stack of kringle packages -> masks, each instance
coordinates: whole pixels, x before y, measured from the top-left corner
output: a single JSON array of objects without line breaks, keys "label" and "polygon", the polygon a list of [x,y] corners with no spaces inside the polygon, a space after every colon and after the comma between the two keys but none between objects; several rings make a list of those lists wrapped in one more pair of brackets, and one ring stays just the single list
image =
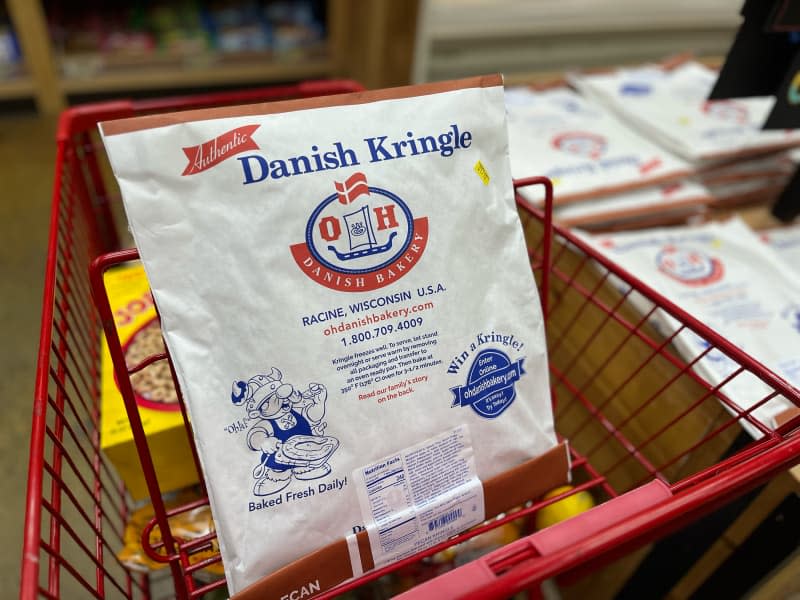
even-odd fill
[{"label": "stack of kringle packages", "polygon": [[[647,285],[767,368],[790,385],[800,389],[800,280],[797,275],[797,259],[800,255],[800,229],[797,225],[756,233],[739,218],[696,225],[651,228],[635,231],[595,233],[577,232],[595,250],[634,275]],[[627,301],[676,349],[693,371],[715,386],[715,393],[727,410],[738,417],[745,410],[751,417],[739,421],[742,427],[755,438],[799,415],[800,407],[748,370],[738,359],[655,305],[643,295],[612,277],[613,282],[626,296]]]},{"label": "stack of kringle packages", "polygon": [[[717,101],[706,101],[718,74],[700,63],[685,61],[675,65],[651,65],[608,72],[570,75],[567,83],[542,89],[516,88],[505,95],[508,114],[512,172],[515,178],[538,174],[552,178],[555,192],[554,218],[561,224],[591,230],[635,229],[656,225],[667,225],[703,220],[711,209],[737,206],[747,203],[771,203],[781,191],[796,167],[790,150],[800,144],[800,130],[760,130],[775,101],[774,96]],[[540,189],[522,189],[522,196],[531,206],[540,207],[544,199]]]}]

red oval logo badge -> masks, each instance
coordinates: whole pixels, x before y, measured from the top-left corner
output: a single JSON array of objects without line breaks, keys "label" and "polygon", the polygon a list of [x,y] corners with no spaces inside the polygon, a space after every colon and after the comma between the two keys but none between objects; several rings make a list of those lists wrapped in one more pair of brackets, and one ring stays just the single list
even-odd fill
[{"label": "red oval logo badge", "polygon": [[291,252],[297,264],[306,275],[323,286],[340,291],[358,292],[378,289],[396,281],[416,266],[426,247],[428,234],[427,218],[414,218],[407,204],[397,194],[382,188],[370,186],[364,173],[357,172],[344,181],[334,183],[334,192],[322,200],[310,215],[305,228],[305,242],[291,246]]}]

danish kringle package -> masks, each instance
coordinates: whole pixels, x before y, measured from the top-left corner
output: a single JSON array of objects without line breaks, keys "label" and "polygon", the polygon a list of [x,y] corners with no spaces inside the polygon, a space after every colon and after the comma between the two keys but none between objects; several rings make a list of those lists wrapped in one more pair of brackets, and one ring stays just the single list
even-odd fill
[{"label": "danish kringle package", "polygon": [[673,68],[651,65],[641,67],[620,69],[607,73],[570,75],[570,81],[582,93],[608,107],[646,136],[695,164],[735,157],[756,154],[800,144],[800,132],[793,130],[760,130],[775,102],[772,96],[713,101],[707,99],[717,78],[717,72],[699,63],[688,61]]},{"label": "danish kringle package", "polygon": [[[795,273],[800,273],[800,224],[796,225],[773,229],[761,232],[761,239],[778,254],[788,267],[792,269]],[[800,313],[798,313],[798,318],[797,327],[800,328]]]},{"label": "danish kringle package", "polygon": [[[540,174],[552,179],[555,194],[554,203],[558,205],[605,196],[680,178],[690,173],[692,169],[688,164],[626,126],[599,103],[582,97],[564,86],[539,91],[523,88],[510,89],[506,95],[509,124],[512,175],[517,178]],[[537,187],[525,187],[520,190],[522,197],[534,205],[541,205],[544,200],[543,191]]]},{"label": "danish kringle package", "polygon": [[217,529],[230,592],[239,597],[307,597],[367,570],[412,554],[563,483],[568,477],[567,453],[554,434],[541,310],[512,194],[501,77],[491,77],[314,99],[152,116],[102,123],[101,130],[162,321],[163,331],[190,414]]},{"label": "danish kringle package", "polygon": [[[800,390],[800,286],[795,275],[774,252],[739,219],[723,223],[710,223],[696,227],[684,227],[592,236],[588,239],[596,248],[703,323],[710,327]],[[740,365],[731,358],[688,329],[674,336],[674,342],[688,363],[695,361],[694,368],[715,385],[741,409],[753,409],[753,415],[767,427],[775,427],[777,417],[794,407],[788,399],[778,395],[754,409],[755,403],[767,397],[773,390],[747,371],[735,375]],[[679,322],[659,309],[653,313],[653,323],[667,337],[673,336],[680,326]],[[643,314],[649,313],[654,305],[635,292],[629,297]],[[742,426],[756,438],[762,435],[759,429],[743,421]]]},{"label": "danish kringle package", "polygon": [[595,229],[628,225],[635,226],[644,222],[669,222],[674,219],[684,220],[704,214],[705,205],[712,203],[714,199],[705,187],[692,181],[687,180],[682,182],[673,182],[635,190],[559,207],[553,211],[554,218],[560,225],[577,226],[587,229]]}]

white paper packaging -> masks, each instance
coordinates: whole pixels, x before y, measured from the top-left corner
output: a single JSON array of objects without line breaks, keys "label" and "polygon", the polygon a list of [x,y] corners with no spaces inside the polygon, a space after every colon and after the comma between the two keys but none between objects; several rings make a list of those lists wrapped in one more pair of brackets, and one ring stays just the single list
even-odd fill
[{"label": "white paper packaging", "polygon": [[585,227],[655,218],[681,215],[686,218],[696,215],[702,214],[705,205],[714,201],[706,187],[691,181],[669,183],[598,198],[557,208],[554,212],[554,217],[557,222],[564,225]]},{"label": "white paper packaging", "polygon": [[760,130],[775,101],[774,97],[758,97],[716,101],[706,101],[718,74],[702,64],[689,61],[672,68],[666,68],[655,65],[616,70],[608,73],[570,75],[570,82],[584,94],[610,108],[625,121],[633,125],[644,135],[693,163],[700,163],[798,145],[800,141],[800,133],[796,131],[774,130],[766,131]]},{"label": "white paper packaging", "polygon": [[[778,254],[788,267],[794,271],[796,275],[800,272],[800,225],[796,225],[772,229],[761,233],[761,239]],[[797,325],[800,327],[800,320]]]},{"label": "white paper packaging", "polygon": [[[541,174],[552,179],[554,190],[554,202],[559,205],[649,186],[688,175],[692,170],[688,164],[639,134],[621,122],[603,106],[564,87],[538,91],[519,87],[509,90],[506,95],[509,124],[512,175],[517,178]],[[521,190],[522,196],[536,206],[543,202],[545,194],[537,187],[526,187]]]},{"label": "white paper packaging", "polygon": [[[711,223],[696,227],[644,230],[637,232],[598,235],[587,238],[596,248],[703,323],[710,327],[794,386],[800,388],[800,328],[797,323],[800,312],[800,286],[792,272],[742,221],[736,219],[723,223]],[[723,384],[720,390],[742,409],[750,409],[772,391],[748,371],[729,379],[740,365],[718,349],[708,350],[710,344],[686,328],[676,336],[674,342],[688,363],[701,356],[694,368],[715,385]],[[753,410],[753,415],[767,427],[775,427],[775,417],[793,406],[787,399],[777,396]],[[666,336],[672,336],[679,326],[679,322],[659,309],[653,313],[653,323]],[[629,297],[643,314],[654,307],[641,295],[633,294]],[[756,438],[763,434],[750,424],[742,422],[743,427]]]},{"label": "white paper packaging", "polygon": [[307,553],[349,535],[369,517],[360,513],[352,472],[462,425],[477,476],[482,481],[555,446],[542,318],[512,194],[501,79],[492,77],[373,93],[104,123],[100,127],[162,320],[163,330],[188,406],[211,501],[231,594]]}]

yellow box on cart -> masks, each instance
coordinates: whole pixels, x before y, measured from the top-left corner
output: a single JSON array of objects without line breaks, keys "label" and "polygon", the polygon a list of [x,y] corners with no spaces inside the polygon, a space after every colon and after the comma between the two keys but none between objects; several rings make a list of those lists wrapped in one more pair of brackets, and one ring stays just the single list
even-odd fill
[{"label": "yellow box on cart", "polygon": [[[199,481],[167,361],[161,359],[131,377],[136,400],[158,478],[160,491],[164,492],[184,487]],[[139,363],[146,357],[164,351],[160,326],[144,270],[140,264],[136,263],[108,270],[103,278],[127,365],[131,367]],[[115,375],[107,343],[103,338],[101,352],[101,411],[100,438],[101,448],[117,470],[134,500],[148,497],[147,489],[126,411]]]}]

